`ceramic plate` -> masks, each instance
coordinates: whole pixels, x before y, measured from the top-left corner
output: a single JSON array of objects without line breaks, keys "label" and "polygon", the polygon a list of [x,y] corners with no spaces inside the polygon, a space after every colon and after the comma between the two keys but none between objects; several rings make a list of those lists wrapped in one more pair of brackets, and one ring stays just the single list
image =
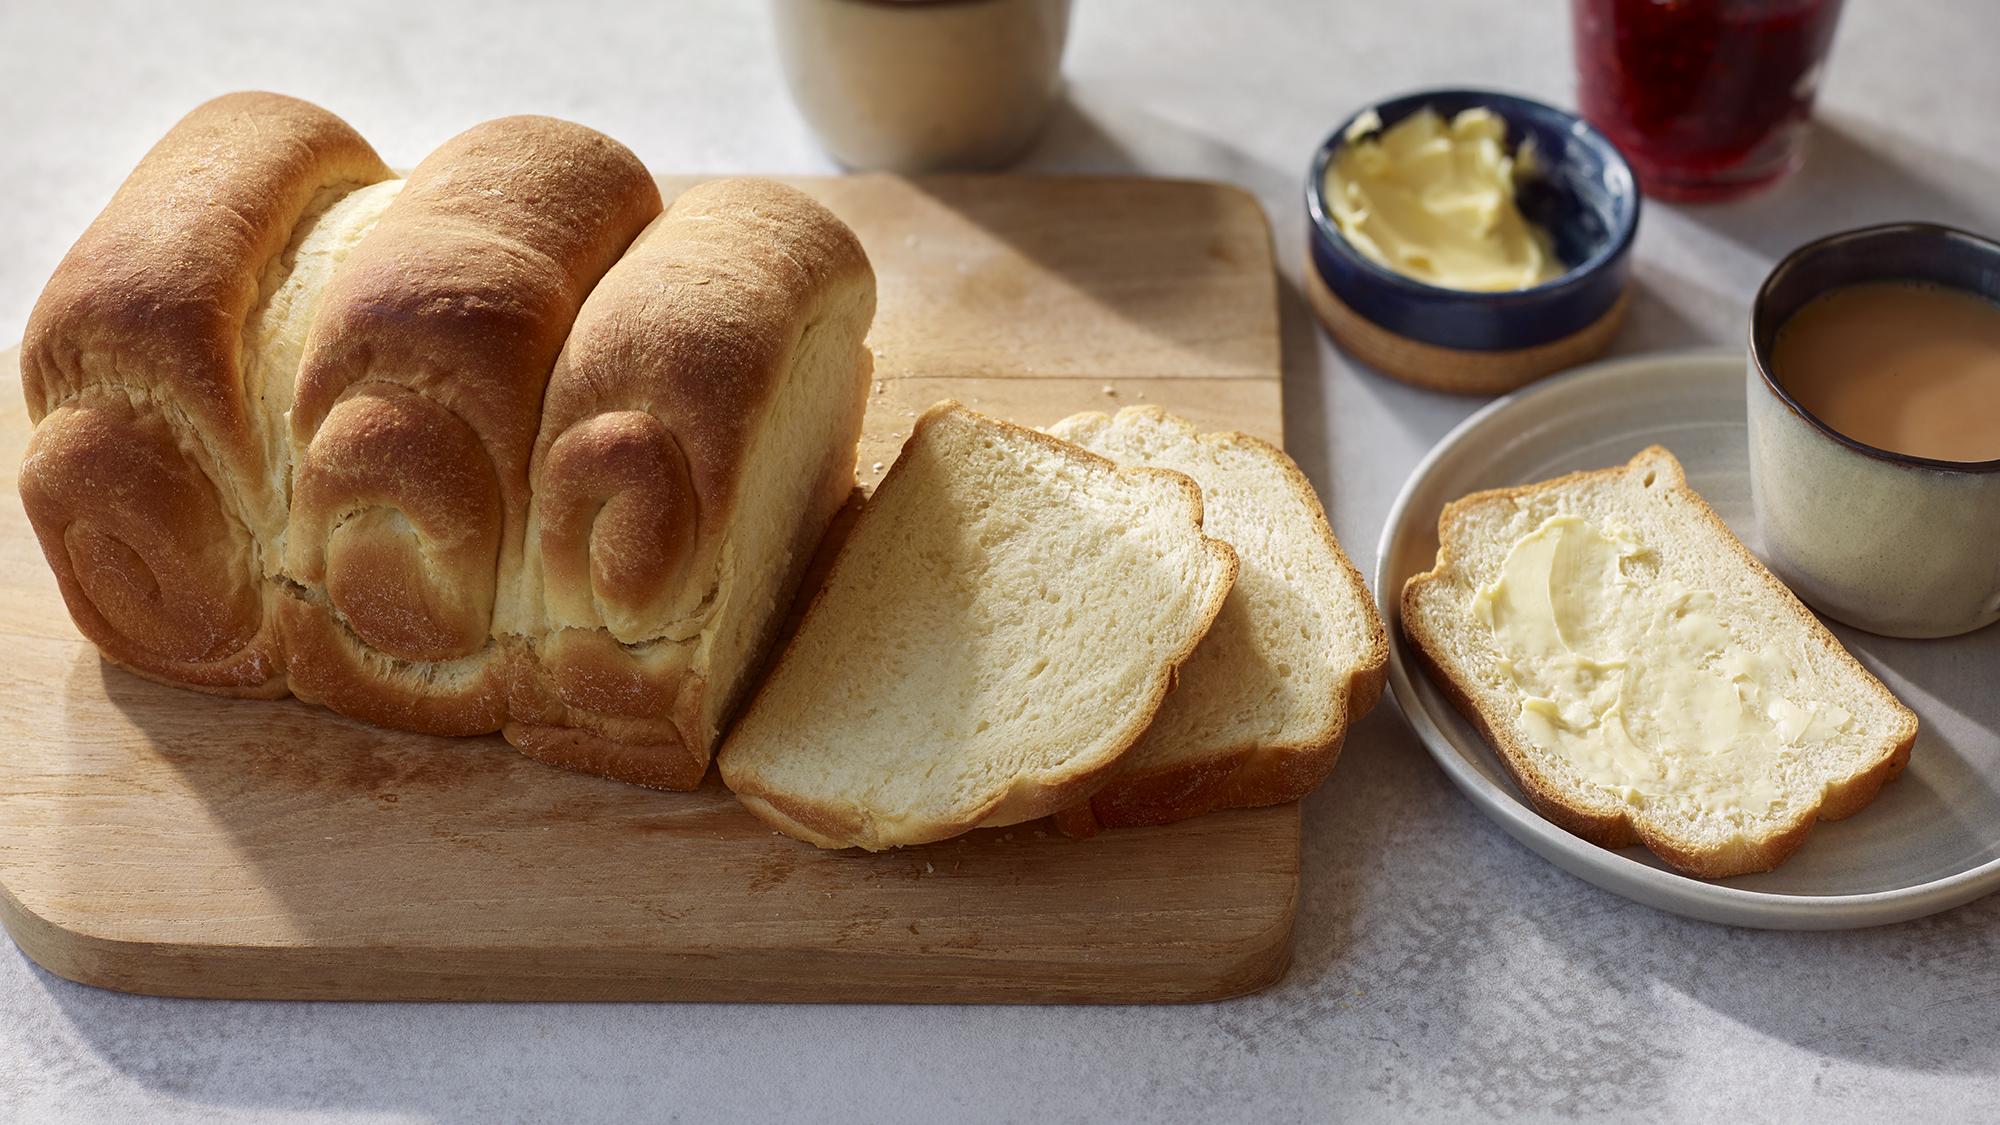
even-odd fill
[{"label": "ceramic plate", "polygon": [[[1415,665],[1398,628],[1392,626],[1391,686],[1399,704],[1430,753],[1473,802],[1517,840],[1577,876],[1646,905],[1709,921],[1768,928],[1833,929],[1895,922],[1931,914],[2000,888],[2000,625],[1954,640],[1910,641],[1881,638],[1829,622],[1834,634],[1918,714],[1922,728],[1908,767],[1870,806],[1844,821],[1818,823],[1798,852],[1772,872],[1711,882],[1671,874],[1641,846],[1615,852],[1589,844],[1544,820],[1526,803],[1484,741]],[[1619,464],[1646,445],[1661,443],[1683,462],[1690,482],[1754,552],[1760,547],[1750,500],[1746,444],[1744,359],[1740,353],[1707,351],[1643,356],[1591,365],[1493,402],[1452,431],[1415,470],[1392,510],[1380,546],[1375,588],[1385,621],[1398,622],[1397,603],[1405,580],[1434,562],[1437,518],[1444,504],[1468,493]]]}]

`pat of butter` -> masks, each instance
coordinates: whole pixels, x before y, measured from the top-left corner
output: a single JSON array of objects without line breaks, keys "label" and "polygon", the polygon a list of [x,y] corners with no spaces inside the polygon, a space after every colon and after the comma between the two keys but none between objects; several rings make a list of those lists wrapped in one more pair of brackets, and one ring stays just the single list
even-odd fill
[{"label": "pat of butter", "polygon": [[1505,122],[1489,110],[1476,107],[1461,112],[1449,122],[1427,107],[1371,137],[1381,124],[1371,110],[1358,119],[1327,172],[1324,190],[1340,233],[1363,255],[1397,273],[1439,287],[1472,291],[1503,291],[1525,288],[1556,278],[1564,271],[1547,232],[1526,220],[1516,201],[1516,174],[1532,169],[1532,151],[1524,147],[1517,157],[1505,148]]},{"label": "pat of butter", "polygon": [[1505,677],[1518,693],[1521,730],[1536,747],[1567,762],[1579,779],[1637,808],[1659,803],[1688,806],[1735,822],[1771,813],[1784,801],[1786,766],[1807,748],[1835,736],[1852,718],[1835,704],[1798,699],[1802,688],[1795,663],[1786,654],[1734,633],[1712,592],[1692,589],[1660,570],[1657,559],[1630,531],[1602,528],[1575,516],[1557,514],[1514,543],[1497,577],[1474,592],[1470,609],[1489,631]]}]

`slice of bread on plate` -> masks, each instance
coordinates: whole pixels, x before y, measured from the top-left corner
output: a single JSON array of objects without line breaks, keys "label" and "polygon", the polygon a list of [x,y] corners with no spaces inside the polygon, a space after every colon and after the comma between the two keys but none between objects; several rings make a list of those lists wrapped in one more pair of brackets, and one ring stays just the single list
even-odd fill
[{"label": "slice of bread on plate", "polygon": [[1442,511],[1436,567],[1407,581],[1402,596],[1402,627],[1433,679],[1486,738],[1531,804],[1554,824],[1608,849],[1643,843],[1668,865],[1687,876],[1717,878],[1772,869],[1800,845],[1816,820],[1841,818],[1862,809],[1907,762],[1918,720],[1750,553],[1688,484],[1676,458],[1653,446],[1622,466],[1464,497]]},{"label": "slice of bread on plate", "polygon": [[1335,765],[1349,724],[1377,703],[1385,677],[1388,639],[1361,576],[1337,543],[1313,488],[1289,457],[1269,443],[1238,433],[1201,434],[1194,425],[1153,405],[1072,416],[1050,427],[1048,432],[1125,465],[1145,465],[1186,473],[1202,487],[1205,530],[1235,547],[1242,569],[1222,609],[1144,736],[1091,798],[1057,815],[1057,825],[1074,836],[1098,829],[1166,823],[1225,808],[1255,807],[1299,799],[1320,783]]},{"label": "slice of bread on plate", "polygon": [[1123,469],[1070,443],[945,402],[927,411],[859,517],[795,635],[720,750],[721,776],[748,809],[781,831],[822,847],[890,848],[1046,816],[1087,797],[1151,722],[1174,677],[1219,612],[1239,567],[1230,546],[1203,534],[1201,491],[1184,475],[1151,469]]}]

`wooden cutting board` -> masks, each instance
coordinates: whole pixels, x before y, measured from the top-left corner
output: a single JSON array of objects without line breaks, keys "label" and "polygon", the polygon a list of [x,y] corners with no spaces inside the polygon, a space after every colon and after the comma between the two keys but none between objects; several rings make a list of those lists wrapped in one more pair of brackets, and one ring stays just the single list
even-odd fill
[{"label": "wooden cutting board", "polygon": [[[1074,843],[1037,822],[889,854],[824,853],[764,828],[713,780],[697,794],[660,793],[541,766],[492,738],[449,740],[383,731],[297,703],[228,701],[155,685],[103,664],[70,624],[16,497],[15,476],[29,427],[17,392],[0,395],[0,645],[0,917],[24,952],[57,974],[103,987],[169,995],[265,998],[1104,1002],[1201,1000],[1252,991],[1278,978],[1288,961],[1300,854],[1297,806],[1233,812]],[[919,411],[942,396],[1033,425],[1076,411],[1155,401],[1211,426],[1282,438],[1275,283],[1267,222],[1251,196],[1222,185],[1127,179],[861,177],[798,180],[858,230],[879,273],[876,382],[859,459],[864,485],[879,479]]]}]

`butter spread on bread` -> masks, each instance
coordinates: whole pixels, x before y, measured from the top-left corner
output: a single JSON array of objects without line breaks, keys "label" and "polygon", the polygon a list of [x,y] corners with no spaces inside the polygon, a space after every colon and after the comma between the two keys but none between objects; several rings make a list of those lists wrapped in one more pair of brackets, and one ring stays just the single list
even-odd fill
[{"label": "butter spread on bread", "polygon": [[1740,822],[1782,804],[1782,756],[1836,739],[1853,719],[1837,702],[1809,698],[1813,688],[1782,647],[1763,648],[1755,636],[1742,636],[1718,610],[1716,594],[1657,571],[1651,551],[1626,528],[1604,530],[1574,515],[1554,515],[1514,543],[1498,574],[1472,595],[1470,610],[1489,630],[1499,666],[1518,692],[1521,727],[1538,750],[1559,755],[1586,780],[1638,807],[1659,801],[1691,800],[1704,810]]},{"label": "butter spread on bread", "polygon": [[1711,878],[1768,870],[1796,850],[1816,820],[1841,818],[1863,808],[1906,763],[1917,732],[1916,718],[1741,544],[1692,488],[1670,452],[1653,446],[1622,466],[1468,496],[1447,506],[1440,519],[1437,563],[1404,585],[1401,622],[1419,658],[1442,689],[1480,730],[1534,807],[1553,822],[1599,845],[1616,848],[1642,843],[1679,872]]}]

